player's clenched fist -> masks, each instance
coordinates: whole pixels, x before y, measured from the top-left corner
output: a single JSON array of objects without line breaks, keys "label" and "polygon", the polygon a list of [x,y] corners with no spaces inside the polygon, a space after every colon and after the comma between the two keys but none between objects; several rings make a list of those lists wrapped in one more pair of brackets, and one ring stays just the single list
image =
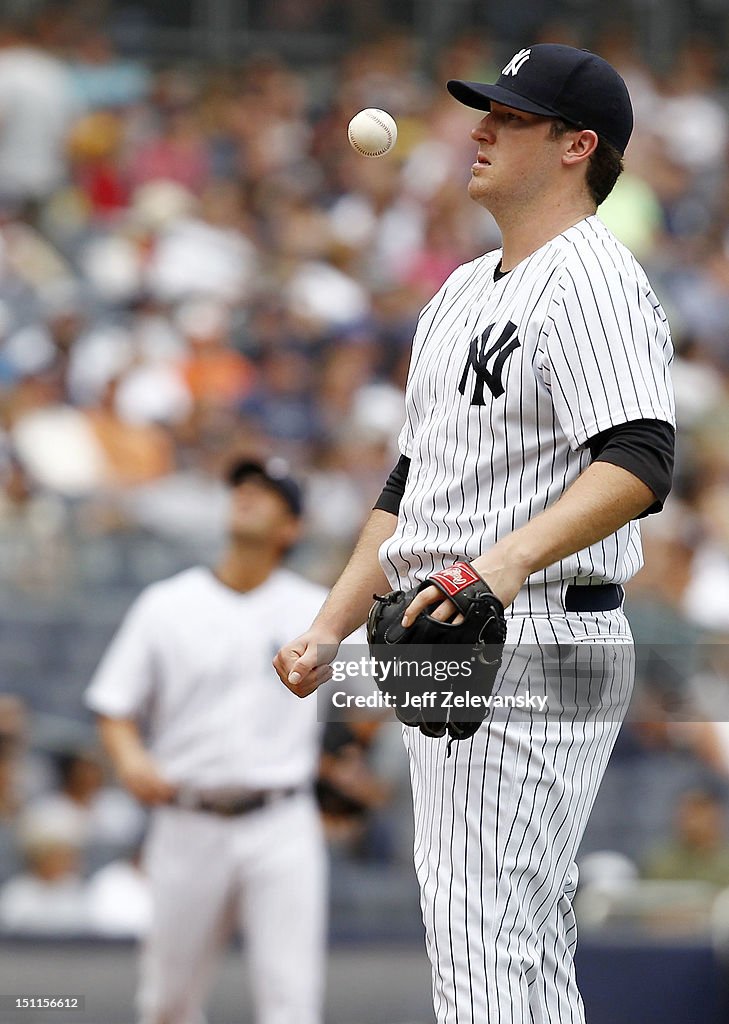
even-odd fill
[{"label": "player's clenched fist", "polygon": [[279,650],[273,661],[273,665],[282,682],[295,694],[300,697],[306,697],[331,677],[332,671],[330,663],[334,658],[340,643],[340,638],[329,632],[312,628]]}]

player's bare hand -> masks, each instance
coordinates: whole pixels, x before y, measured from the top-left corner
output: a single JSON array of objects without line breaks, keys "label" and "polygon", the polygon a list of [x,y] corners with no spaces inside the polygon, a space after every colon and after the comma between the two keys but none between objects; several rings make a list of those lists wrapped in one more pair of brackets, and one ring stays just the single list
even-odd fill
[{"label": "player's bare hand", "polygon": [[437,586],[429,586],[423,590],[415,597],[406,610],[401,621],[404,627],[410,627],[420,613],[426,610],[432,617],[444,622],[451,622],[455,625],[464,620],[462,614],[458,613],[454,604],[449,599],[444,599],[442,591]]},{"label": "player's bare hand", "polygon": [[[332,677],[331,661],[335,656],[341,640],[337,635],[313,628],[280,649],[273,661],[273,665],[282,682],[295,694],[300,697],[307,696]],[[323,648],[327,648],[328,660],[322,660]]]},{"label": "player's bare hand", "polygon": [[497,545],[488,552],[475,559],[471,563],[475,569],[489,585],[494,593],[506,608],[512,603],[524,584],[529,574],[529,570],[516,563]]},{"label": "player's bare hand", "polygon": [[176,793],[176,787],[162,777],[153,759],[144,751],[129,751],[117,765],[117,771],[121,782],[130,793],[143,803],[151,805],[158,805],[168,803],[173,799]]}]

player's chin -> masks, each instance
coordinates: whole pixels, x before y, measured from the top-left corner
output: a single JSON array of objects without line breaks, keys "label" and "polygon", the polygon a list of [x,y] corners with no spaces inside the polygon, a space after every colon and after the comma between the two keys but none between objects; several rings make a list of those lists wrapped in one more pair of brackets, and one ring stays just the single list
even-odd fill
[{"label": "player's chin", "polygon": [[468,183],[468,194],[474,201],[483,203],[487,199],[489,192],[487,184],[477,172],[473,172]]}]

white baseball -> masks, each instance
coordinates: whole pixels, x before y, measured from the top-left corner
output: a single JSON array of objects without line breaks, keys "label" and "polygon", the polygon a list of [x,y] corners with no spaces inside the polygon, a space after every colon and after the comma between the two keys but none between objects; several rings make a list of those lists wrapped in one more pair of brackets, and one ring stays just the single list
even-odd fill
[{"label": "white baseball", "polygon": [[387,153],[394,147],[397,137],[397,124],[390,114],[383,110],[375,108],[367,108],[356,114],[351,120],[348,127],[348,138],[351,145],[357,152],[366,157],[379,157]]}]

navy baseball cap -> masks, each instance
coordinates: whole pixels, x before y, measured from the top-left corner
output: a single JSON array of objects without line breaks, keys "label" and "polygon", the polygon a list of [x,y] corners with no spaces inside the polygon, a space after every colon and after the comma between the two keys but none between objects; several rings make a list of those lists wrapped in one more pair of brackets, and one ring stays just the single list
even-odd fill
[{"label": "navy baseball cap", "polygon": [[297,517],[301,516],[303,509],[303,499],[301,486],[290,473],[288,464],[283,458],[273,457],[263,462],[248,458],[241,458],[232,462],[228,468],[225,477],[229,486],[236,487],[250,477],[256,477],[274,490],[285,500],[291,511]]},{"label": "navy baseball cap", "polygon": [[460,102],[475,109],[488,110],[492,101],[526,112],[558,118],[577,128],[590,129],[610,143],[622,154],[625,150],[633,129],[633,112],[628,90],[622,77],[607,61],[592,52],[561,44],[537,44],[517,52],[504,68],[495,84],[453,80],[447,82],[448,91]]}]

